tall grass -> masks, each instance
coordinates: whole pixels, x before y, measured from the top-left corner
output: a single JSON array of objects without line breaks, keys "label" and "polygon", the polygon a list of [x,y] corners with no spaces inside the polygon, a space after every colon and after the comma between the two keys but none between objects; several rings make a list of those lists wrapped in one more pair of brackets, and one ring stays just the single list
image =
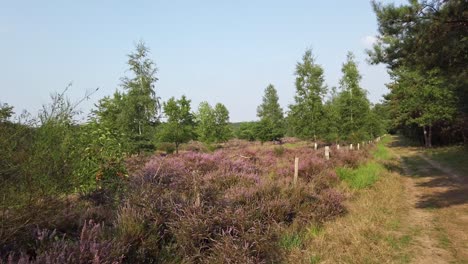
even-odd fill
[{"label": "tall grass", "polygon": [[378,160],[387,160],[391,158],[391,155],[389,151],[384,145],[385,144],[378,144],[374,152],[373,153],[373,157]]},{"label": "tall grass", "polygon": [[373,185],[378,179],[380,174],[383,170],[383,166],[375,162],[369,162],[369,163],[362,165],[356,169],[344,168],[337,168],[337,173],[340,179],[346,182],[351,188],[356,189],[361,189],[369,187]]}]

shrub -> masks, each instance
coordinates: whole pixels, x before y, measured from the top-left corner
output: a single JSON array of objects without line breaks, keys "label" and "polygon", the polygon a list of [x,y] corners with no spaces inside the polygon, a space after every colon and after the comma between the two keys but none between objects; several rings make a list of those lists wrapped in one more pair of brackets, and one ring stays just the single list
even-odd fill
[{"label": "shrub", "polygon": [[65,236],[59,236],[55,231],[45,230],[37,230],[37,249],[29,254],[23,253],[18,255],[10,254],[7,263],[22,263],[26,264],[41,263],[116,263],[122,263],[126,247],[118,244],[111,240],[107,240],[102,237],[103,233],[103,227],[99,224],[89,221],[84,224],[78,242],[67,240]]},{"label": "shrub", "polygon": [[162,142],[158,144],[157,149],[163,151],[167,153],[165,154],[173,154],[175,152],[176,148],[174,143],[164,142]]},{"label": "shrub", "polygon": [[282,156],[284,154],[285,150],[286,149],[282,146],[276,146],[278,147],[274,147],[274,152],[276,156]]}]

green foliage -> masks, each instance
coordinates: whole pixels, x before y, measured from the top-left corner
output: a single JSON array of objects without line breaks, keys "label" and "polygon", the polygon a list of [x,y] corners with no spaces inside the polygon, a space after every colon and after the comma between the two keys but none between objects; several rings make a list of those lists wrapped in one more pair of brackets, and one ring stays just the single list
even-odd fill
[{"label": "green foliage", "polygon": [[118,188],[123,179],[127,177],[124,160],[126,156],[125,147],[119,142],[126,142],[122,140],[125,137],[117,131],[114,131],[96,122],[91,122],[81,126],[78,141],[81,145],[80,152],[81,159],[78,167],[74,173],[77,177],[77,181],[74,182],[74,187],[81,191],[86,192],[98,188],[114,189]]},{"label": "green foliage", "polygon": [[197,126],[196,130],[199,140],[206,143],[215,142],[215,129],[216,123],[213,109],[208,102],[202,102],[199,106],[197,114],[196,113]]},{"label": "green foliage", "polygon": [[167,142],[171,142],[175,144],[176,154],[178,151],[180,144],[185,143],[189,141],[195,137],[195,126],[194,117],[191,112],[190,101],[184,96],[182,96],[181,99],[177,100],[173,97],[163,104],[163,110],[165,115],[167,119],[167,122],[160,125],[158,132],[158,138],[162,141]]},{"label": "green foliage", "polygon": [[[450,84],[446,83],[440,76],[438,70],[427,71],[423,74],[417,71],[401,68],[394,71],[393,77],[393,82],[389,85],[390,93],[387,97],[390,101],[392,106],[391,111],[395,126],[399,127],[415,125],[421,128],[421,132],[426,131],[424,135],[425,137],[426,146],[430,147],[432,144],[432,127],[440,123],[454,120],[456,113],[456,99],[454,93],[450,88]],[[447,87],[444,90],[440,87]]]},{"label": "green foliage", "polygon": [[360,141],[371,138],[366,128],[366,122],[368,121],[370,108],[370,104],[366,96],[366,91],[360,87],[359,83],[361,79],[353,53],[348,53],[347,60],[343,65],[342,70],[343,76],[340,81],[341,90],[336,101],[340,119],[340,136],[344,139],[354,141]]},{"label": "green foliage", "polygon": [[206,143],[222,142],[226,141],[230,138],[232,133],[231,129],[229,125],[229,113],[226,107],[222,103],[217,103],[213,109],[207,102],[201,102],[199,108],[197,114],[196,114],[197,126],[196,130],[199,140]]},{"label": "green foliage", "polygon": [[215,125],[214,129],[216,142],[224,142],[228,140],[231,136],[232,132],[229,125],[229,112],[226,107],[222,104],[221,103],[217,103],[214,108],[214,113]]},{"label": "green foliage", "polygon": [[300,248],[302,245],[302,239],[298,234],[292,233],[294,234],[285,234],[285,235],[281,237],[280,244],[281,247],[287,250],[291,250],[295,248]]},{"label": "green foliage", "polygon": [[383,169],[382,165],[375,162],[369,162],[368,164],[362,165],[355,169],[347,168],[343,167],[341,168],[337,168],[336,171],[341,180],[345,181],[351,188],[356,189],[361,189],[366,188],[371,186],[378,180],[379,176]]},{"label": "green foliage", "polygon": [[384,146],[383,141],[380,141],[383,143],[379,143],[376,148],[377,149],[373,152],[373,156],[375,159],[382,160],[387,160],[391,158],[391,155],[388,149]]},{"label": "green foliage", "polygon": [[312,55],[312,52],[309,48],[304,54],[301,62],[298,62],[296,66],[296,79],[295,84],[296,88],[295,103],[289,106],[288,124],[293,135],[304,138],[315,139],[323,134],[323,103],[322,105],[323,98],[327,91],[327,87],[324,83],[324,72],[322,67],[314,62],[315,60]]},{"label": "green foliage", "polygon": [[130,144],[126,144],[129,152],[139,152],[146,149],[153,149],[150,140],[154,131],[153,127],[159,120],[159,112],[160,104],[159,99],[156,95],[154,84],[159,79],[155,77],[157,70],[153,62],[149,57],[149,49],[141,42],[136,45],[136,51],[128,55],[128,65],[132,76],[122,78],[122,85],[124,92],[116,91],[112,97],[105,97],[98,102],[97,109],[93,111],[94,119],[101,124],[110,129],[126,135],[127,140]]},{"label": "green foliage", "polygon": [[255,141],[256,137],[256,126],[257,128],[256,122],[244,122],[240,124],[239,127],[235,133],[236,137],[240,139],[248,140],[249,141]]},{"label": "green foliage", "polygon": [[4,103],[0,103],[0,122],[5,122],[12,116],[14,112],[13,111],[13,107],[8,105],[9,104]]},{"label": "green foliage", "polygon": [[281,139],[284,135],[284,121],[283,112],[279,104],[279,99],[276,90],[272,84],[269,84],[265,90],[262,103],[257,109],[257,115],[260,119],[259,123],[260,127],[257,131],[257,136],[262,142],[269,141],[277,140]]},{"label": "green foliage", "polygon": [[324,134],[323,138],[329,142],[337,142],[341,139],[340,134],[340,129],[341,125],[340,114],[338,106],[338,95],[334,86],[331,90],[331,98],[325,103],[324,108],[324,118],[327,122],[324,122]]},{"label": "green foliage", "polygon": [[[392,127],[400,130],[408,136],[418,139],[424,138],[427,147],[432,146],[432,132],[436,134],[439,142],[454,142],[463,140],[468,142],[468,84],[468,70],[465,64],[468,45],[466,38],[468,31],[466,16],[468,2],[459,0],[449,1],[436,0],[426,1],[414,1],[398,6],[373,2],[373,7],[377,17],[379,28],[378,40],[373,49],[368,51],[372,63],[386,63],[392,75],[397,76],[389,86],[391,93],[387,98],[389,102],[395,122]],[[416,108],[421,109],[422,104],[426,108],[424,113],[414,115]],[[399,106],[404,100],[409,107]],[[395,92],[396,86],[400,86],[400,92]],[[405,89],[411,90],[407,94],[403,95]]]}]

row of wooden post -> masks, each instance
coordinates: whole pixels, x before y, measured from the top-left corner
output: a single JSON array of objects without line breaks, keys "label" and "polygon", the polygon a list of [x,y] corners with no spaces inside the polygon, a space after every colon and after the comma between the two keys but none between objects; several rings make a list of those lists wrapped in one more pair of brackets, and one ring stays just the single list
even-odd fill
[{"label": "row of wooden post", "polygon": [[[297,183],[298,178],[299,158],[297,157],[295,157],[295,162],[293,184],[296,185]],[[330,148],[329,146],[325,146],[325,159],[328,160],[330,159]],[[316,142],[314,144],[314,149],[317,150],[318,146]],[[380,141],[380,137],[377,137],[374,142],[378,142]],[[357,150],[360,150],[360,143],[357,143]],[[353,150],[353,144],[350,144],[349,150]],[[336,147],[337,150],[339,150],[341,145],[337,144]],[[366,144],[364,141],[362,142],[363,146]],[[370,144],[371,144],[372,141],[368,141],[367,143]]]}]

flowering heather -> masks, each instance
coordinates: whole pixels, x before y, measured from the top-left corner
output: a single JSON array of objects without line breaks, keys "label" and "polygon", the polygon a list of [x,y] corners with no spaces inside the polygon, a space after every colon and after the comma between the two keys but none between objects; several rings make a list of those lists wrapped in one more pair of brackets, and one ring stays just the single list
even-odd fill
[{"label": "flowering heather", "polygon": [[[332,151],[332,158],[325,161],[323,151],[304,146],[292,148],[255,144],[239,141],[226,144],[224,148],[211,153],[203,153],[199,151],[184,151],[177,155],[145,157],[146,164],[140,168],[132,168],[125,190],[114,203],[105,207],[88,203],[85,216],[101,221],[106,217],[107,228],[92,221],[85,222],[80,233],[62,233],[58,240],[51,241],[49,233],[41,233],[35,246],[8,254],[10,259],[4,258],[8,263],[55,263],[59,262],[82,263],[160,263],[173,262],[181,263],[276,263],[284,261],[280,241],[282,231],[290,226],[318,225],[344,213],[344,196],[334,188],[339,180],[335,172],[335,166],[355,167],[365,156],[365,151]],[[299,180],[296,187],[292,183],[295,156],[299,158]],[[133,160],[130,164],[138,164],[139,160]],[[109,207],[114,212],[109,214]]]}]

